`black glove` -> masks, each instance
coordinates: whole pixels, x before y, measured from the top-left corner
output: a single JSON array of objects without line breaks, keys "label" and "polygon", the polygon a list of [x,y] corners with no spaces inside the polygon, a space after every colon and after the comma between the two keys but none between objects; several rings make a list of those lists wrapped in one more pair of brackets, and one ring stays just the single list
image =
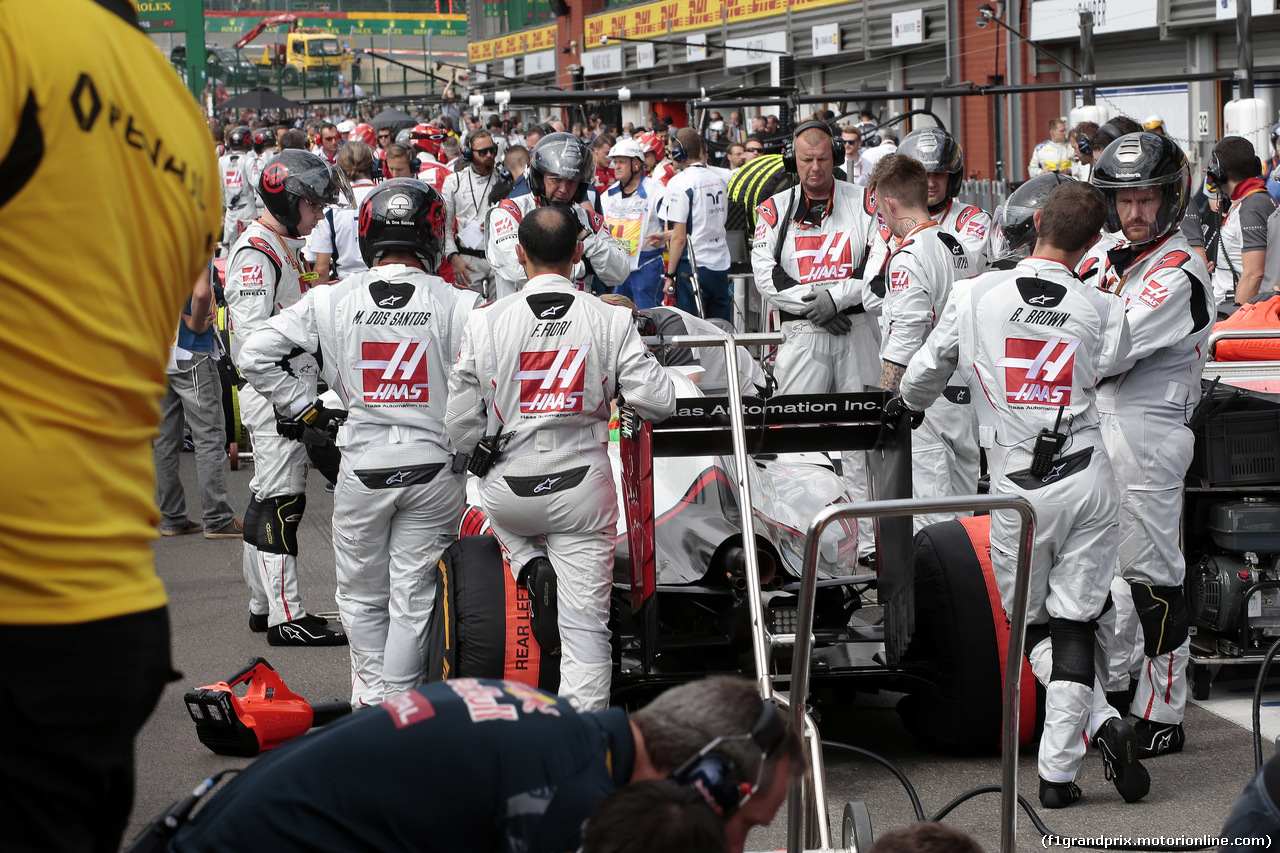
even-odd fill
[{"label": "black glove", "polygon": [[287,438],[308,444],[325,445],[336,436],[338,428],[346,420],[347,412],[339,409],[327,409],[320,400],[316,400],[295,418],[277,418],[277,432]]},{"label": "black glove", "polygon": [[912,429],[919,427],[922,422],[924,413],[911,411],[901,396],[893,396],[887,401],[882,410],[882,423],[891,428],[896,428],[904,414],[910,416],[910,425]]},{"label": "black glove", "polygon": [[814,292],[804,297],[803,301],[810,304],[805,313],[806,318],[812,323],[818,325],[824,325],[836,317],[839,311],[829,291]]},{"label": "black glove", "polygon": [[842,336],[849,333],[853,324],[850,318],[846,314],[838,313],[825,323],[821,324],[823,328],[831,334],[838,336]]}]

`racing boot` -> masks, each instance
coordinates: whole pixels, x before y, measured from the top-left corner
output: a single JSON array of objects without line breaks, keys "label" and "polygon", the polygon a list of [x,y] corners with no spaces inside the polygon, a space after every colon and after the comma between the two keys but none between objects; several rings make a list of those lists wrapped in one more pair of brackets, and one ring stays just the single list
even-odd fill
[{"label": "racing boot", "polygon": [[309,616],[270,627],[267,632],[268,644],[274,646],[331,646],[348,644],[347,636],[317,622],[318,617]]},{"label": "racing boot", "polygon": [[1138,741],[1138,758],[1143,759],[1151,758],[1163,754],[1181,751],[1185,742],[1185,734],[1182,724],[1172,724],[1146,720],[1138,720],[1134,725]]},{"label": "racing boot", "polygon": [[[249,612],[249,624],[250,630],[256,633],[265,633],[268,629],[268,614],[257,614]],[[309,614],[298,621],[309,625],[313,627],[324,627],[328,625],[328,620],[323,617],[313,614]]]},{"label": "racing boot", "polygon": [[1081,789],[1073,782],[1052,783],[1040,777],[1039,784],[1039,798],[1044,808],[1053,809],[1066,808],[1082,798]]},{"label": "racing boot", "polygon": [[1099,729],[1091,742],[1102,753],[1105,777],[1110,780],[1127,803],[1137,802],[1150,791],[1150,776],[1139,760],[1139,739],[1133,727],[1116,716],[1107,720]]}]

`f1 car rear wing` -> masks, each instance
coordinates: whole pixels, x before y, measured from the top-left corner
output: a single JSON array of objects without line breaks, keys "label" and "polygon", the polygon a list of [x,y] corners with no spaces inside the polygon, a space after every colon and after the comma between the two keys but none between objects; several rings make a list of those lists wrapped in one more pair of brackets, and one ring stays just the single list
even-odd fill
[{"label": "f1 car rear wing", "polygon": [[[753,396],[741,398],[739,413],[748,452],[753,455],[826,450],[868,450],[877,445],[884,430],[880,417],[883,406],[889,395],[882,391],[859,393],[784,395],[763,399]],[[655,456],[726,455],[734,452],[735,427],[730,397],[680,398],[675,414],[653,428],[653,452]]]}]

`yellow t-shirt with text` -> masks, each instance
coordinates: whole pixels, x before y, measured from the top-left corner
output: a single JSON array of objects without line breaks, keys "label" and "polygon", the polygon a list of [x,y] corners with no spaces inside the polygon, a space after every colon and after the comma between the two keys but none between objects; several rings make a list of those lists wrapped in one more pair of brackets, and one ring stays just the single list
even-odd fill
[{"label": "yellow t-shirt with text", "polygon": [[90,0],[3,0],[0,4],[0,219],[0,624],[62,624],[91,621],[158,608],[168,601],[149,548],[159,519],[151,445],[158,423],[170,339],[192,285],[210,256],[221,213],[215,156],[205,120],[173,69],[137,25]]}]

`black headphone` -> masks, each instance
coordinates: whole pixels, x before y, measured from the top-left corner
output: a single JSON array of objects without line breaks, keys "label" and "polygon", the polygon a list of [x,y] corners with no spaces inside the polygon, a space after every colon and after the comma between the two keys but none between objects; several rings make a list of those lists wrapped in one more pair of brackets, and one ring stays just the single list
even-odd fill
[{"label": "black headphone", "polygon": [[672,161],[676,163],[685,163],[688,159],[688,154],[686,150],[676,137],[671,137],[669,144],[669,154]]},{"label": "black headphone", "polygon": [[[1108,121],[1101,126],[1094,134],[1106,134],[1110,139],[1107,145],[1125,135],[1117,126]],[[1093,153],[1090,141],[1088,144],[1090,149],[1089,153]],[[1082,147],[1081,151],[1084,152]]]},{"label": "black headphone", "polygon": [[[462,161],[469,164],[473,162],[474,153],[470,145],[470,140],[476,135],[480,135],[482,131],[478,130],[467,135],[467,142],[460,147],[460,157]],[[485,133],[489,133],[486,129]]]},{"label": "black headphone", "polygon": [[1080,154],[1083,155],[1088,156],[1092,154],[1092,149],[1091,144],[1088,138],[1083,136],[1079,136],[1076,141],[1076,146]]},{"label": "black headphone", "polygon": [[825,133],[831,140],[833,160],[833,167],[842,166],[845,160],[844,144],[843,139],[837,139],[832,129],[827,123],[816,120],[810,120],[799,125],[795,130],[791,139],[786,144],[782,154],[783,170],[792,174],[798,174],[795,152],[795,139],[804,132],[810,129],[818,129]]},{"label": "black headphone", "polygon": [[1211,182],[1218,188],[1225,187],[1226,183],[1226,177],[1225,172],[1222,168],[1215,151],[1211,155],[1204,171],[1207,178]]},{"label": "black headphone", "polygon": [[[771,699],[763,701],[760,715],[747,734],[716,737],[676,769],[671,776],[677,783],[694,787],[721,819],[727,821],[760,789],[767,761],[783,742],[787,732],[787,721],[776,700]],[[735,761],[722,754],[713,751],[722,743],[750,739],[761,751],[760,769],[754,782],[745,781]]]}]

